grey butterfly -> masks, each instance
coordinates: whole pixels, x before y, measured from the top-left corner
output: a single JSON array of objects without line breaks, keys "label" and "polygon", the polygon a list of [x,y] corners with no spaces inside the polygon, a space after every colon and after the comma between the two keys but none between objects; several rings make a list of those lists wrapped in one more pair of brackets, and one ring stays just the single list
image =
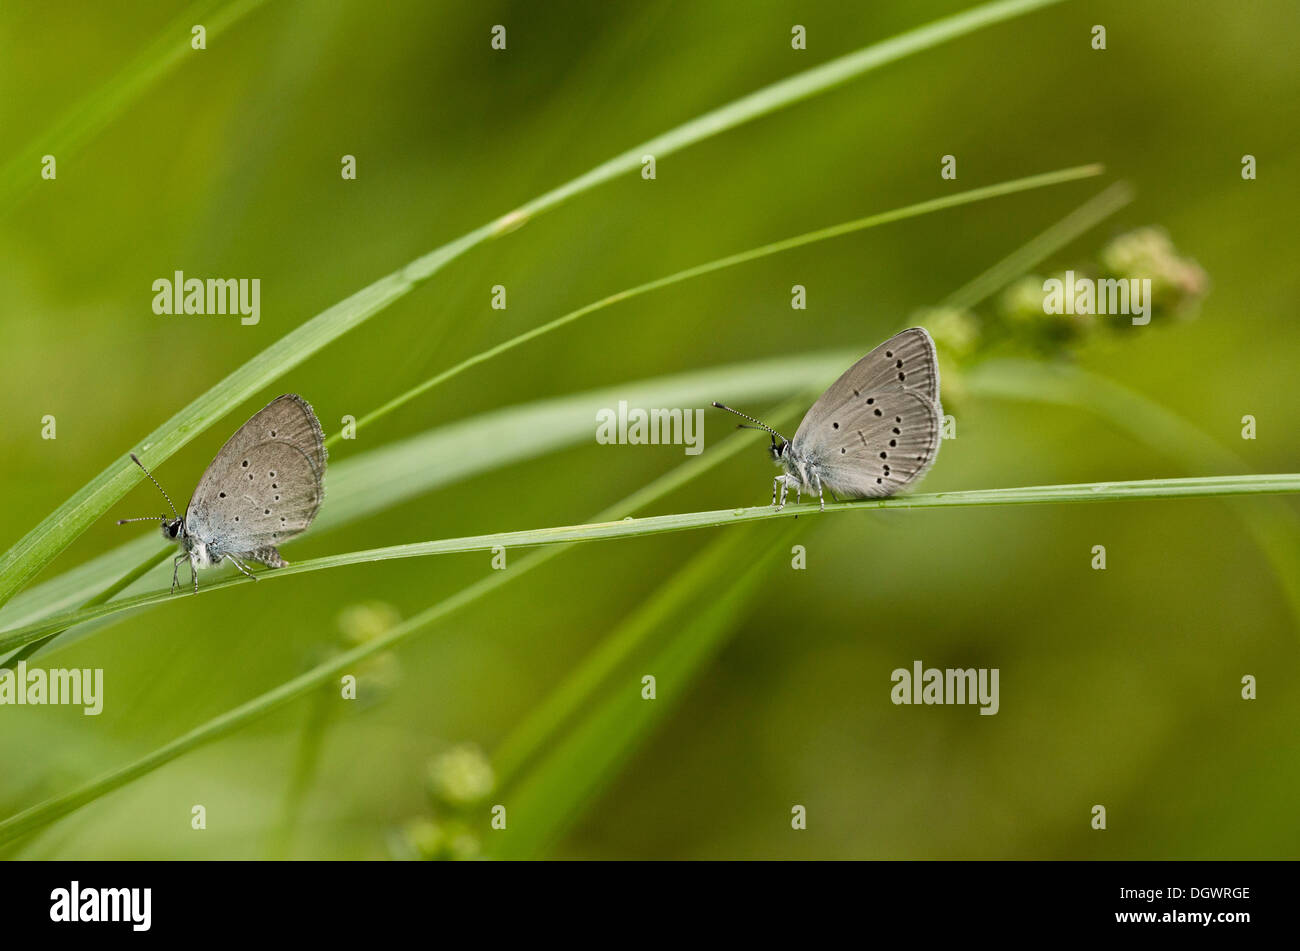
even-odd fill
[{"label": "grey butterfly", "polygon": [[[133,452],[131,458],[159,488],[175,517],[160,516],[163,539],[177,542],[181,550],[173,561],[172,592],[176,591],[178,565],[188,557],[194,589],[198,591],[197,571],[229,559],[241,572],[257,580],[244,561],[254,561],[275,569],[286,565],[276,546],[305,531],[316,516],[323,498],[323,479],[327,456],[322,428],[309,403],[293,393],[278,397],[254,415],[228,440],[203,474],[182,520],[170,498]],[[119,519],[118,525],[152,519]]]},{"label": "grey butterfly", "polygon": [[939,375],[934,342],[924,328],[911,328],[891,337],[850,367],[810,408],[790,441],[760,421],[715,401],[713,405],[747,419],[772,435],[770,455],[785,471],[774,480],[773,504],[783,508],[788,490],[795,489],[797,502],[804,490],[817,495],[824,511],[823,489],[855,498],[886,497],[918,481],[933,463],[939,448],[942,411],[939,399]]}]

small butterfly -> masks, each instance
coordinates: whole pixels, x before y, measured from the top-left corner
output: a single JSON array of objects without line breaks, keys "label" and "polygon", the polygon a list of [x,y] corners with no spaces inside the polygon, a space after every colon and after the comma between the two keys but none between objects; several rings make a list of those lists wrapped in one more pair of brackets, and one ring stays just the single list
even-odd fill
[{"label": "small butterfly", "polygon": [[933,463],[939,448],[942,411],[939,399],[939,374],[934,342],[924,328],[911,328],[891,337],[850,367],[810,408],[790,441],[760,421],[714,401],[714,406],[740,416],[771,434],[770,455],[785,471],[774,479],[773,504],[782,509],[789,489],[796,491],[796,502],[804,490],[817,495],[824,511],[824,490],[855,498],[884,498],[918,481]]},{"label": "small butterfly", "polygon": [[[323,500],[323,478],[327,455],[321,425],[310,405],[296,394],[281,395],[251,417],[224,445],[201,478],[182,520],[167,493],[133,452],[131,457],[165,497],[174,517],[160,516],[163,539],[176,542],[182,549],[173,561],[172,592],[176,590],[179,564],[188,557],[195,591],[199,590],[196,571],[229,559],[242,573],[256,579],[243,561],[251,560],[273,568],[286,566],[276,546],[308,529]],[[119,520],[117,524],[154,520],[147,517]]]}]

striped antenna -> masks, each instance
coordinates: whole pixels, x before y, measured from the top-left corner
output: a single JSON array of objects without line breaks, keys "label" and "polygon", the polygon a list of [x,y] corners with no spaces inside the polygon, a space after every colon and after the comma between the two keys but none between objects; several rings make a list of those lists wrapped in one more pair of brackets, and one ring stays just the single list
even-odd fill
[{"label": "striped antenna", "polygon": [[[141,469],[163,495],[176,518],[180,518],[170,497],[136,455],[133,451],[129,456]],[[124,524],[128,522],[146,520],[148,519],[127,519],[125,520],[119,520],[117,524]]]},{"label": "striped antenna", "polygon": [[711,403],[714,407],[722,409],[749,421],[755,424],[760,428],[768,432],[783,442],[789,442],[784,437],[773,429],[757,419],[718,402],[715,401]]}]

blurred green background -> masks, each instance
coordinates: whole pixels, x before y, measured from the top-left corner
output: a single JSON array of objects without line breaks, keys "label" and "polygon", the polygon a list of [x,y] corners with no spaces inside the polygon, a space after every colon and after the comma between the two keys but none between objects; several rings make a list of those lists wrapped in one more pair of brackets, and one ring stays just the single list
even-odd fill
[{"label": "blurred green background", "polygon": [[[947,43],[661,160],[653,183],[632,172],[471,253],[198,437],[155,472],[180,506],[227,435],[278,392],[301,392],[330,432],[460,359],[604,295],[738,250],[965,188],[1096,161],[1108,176],[935,214],[796,250],[621,304],[465,374],[335,448],[333,461],[497,408],[691,370],[812,351],[868,349],[1118,178],[1135,186],[1135,201],[1047,261],[1043,273],[1091,261],[1116,234],[1158,224],[1213,282],[1197,319],[1121,328],[1078,345],[1073,359],[1180,414],[1262,473],[1296,471],[1298,146],[1288,109],[1300,91],[1300,7],[1290,0],[1245,4],[1116,1],[1057,5]],[[1242,528],[1244,508],[1298,505],[1290,498],[858,513],[798,520],[808,569],[791,570],[784,524],[755,527],[734,571],[773,551],[775,560],[696,679],[660,695],[646,741],[623,749],[587,796],[540,801],[569,813],[538,854],[555,857],[1044,858],[1296,857],[1300,776],[1298,630],[1273,567]],[[0,545],[8,546],[160,421],[297,325],[389,271],[656,134],[795,72],[967,7],[968,3],[271,2],[211,40],[58,164],[57,182],[36,182],[0,216],[3,427]],[[589,654],[720,534],[708,531],[582,545],[431,628],[371,671],[367,703],[307,699],[184,757],[2,851],[7,857],[374,858],[425,852],[493,855],[488,805],[514,803],[506,790],[459,810],[429,797],[430,761],[470,743],[490,755]],[[299,673],[339,642],[357,604],[407,617],[490,573],[490,556],[479,553],[347,567],[181,600],[123,619],[32,663],[105,668],[105,713],[92,719],[71,708],[0,708],[0,810],[5,816],[117,767]],[[685,460],[680,447],[597,446],[594,437],[285,546],[289,560],[405,542],[580,522]],[[1201,475],[1087,411],[973,398],[944,401],[959,423],[921,491]],[[68,7],[19,2],[0,8],[0,162],[30,143],[90,90],[117,75],[185,7],[141,2]],[[1001,711],[892,705],[889,673],[920,658],[927,666],[1000,667]],[[153,315],[151,283],[178,268],[193,276],[260,277],[262,321]],[[666,514],[764,503],[774,473],[754,433],[752,448],[650,508]],[[44,573],[48,578],[154,527],[117,528],[105,517]],[[160,502],[146,482],[114,508],[112,517],[151,514]],[[705,453],[733,431],[731,421],[709,414]],[[661,644],[685,621],[668,617],[647,638]],[[957,182],[939,180],[941,155],[958,157]],[[1242,675],[1259,677],[1259,700],[1239,699]],[[489,28],[507,25],[508,51],[489,49]],[[508,310],[489,308],[491,285],[508,286]],[[1093,803],[1110,811],[1105,833],[1089,828]],[[341,155],[357,156],[358,180],[340,180]],[[793,23],[807,26],[808,50],[789,48]],[[789,308],[794,283],[808,287],[807,311]],[[789,828],[794,803],[808,807],[807,831]],[[1107,26],[1108,49],[1090,49],[1091,25]],[[1244,153],[1258,157],[1258,181],[1241,180]],[[1094,544],[1107,545],[1108,570],[1090,570]],[[1240,439],[1242,415],[1258,418],[1258,439]],[[207,807],[207,830],[190,829],[194,803]],[[57,440],[39,437],[45,414],[57,417]]]}]

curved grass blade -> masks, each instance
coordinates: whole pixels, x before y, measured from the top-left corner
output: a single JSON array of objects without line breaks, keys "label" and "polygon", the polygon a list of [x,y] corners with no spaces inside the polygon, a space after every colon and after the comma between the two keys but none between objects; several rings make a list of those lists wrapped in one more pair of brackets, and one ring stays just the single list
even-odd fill
[{"label": "curved grass blade", "polygon": [[[468,358],[397,396],[357,421],[356,428],[361,430],[430,390],[470,369],[525,343],[559,329],[602,309],[684,281],[796,248],[878,226],[946,209],[1102,174],[1105,166],[1089,164],[1003,182],[925,201],[816,230],[711,261],[614,293],[529,330]],[[340,434],[336,433],[325,442],[329,446],[338,441]]]},{"label": "curved grass blade", "polygon": [[[778,509],[770,505],[667,515],[478,535],[392,546],[316,558],[258,574],[258,581],[286,578],[298,574],[363,563],[504,548],[511,549],[642,536],[818,514],[818,503],[810,502]],[[1300,473],[1125,481],[956,491],[825,504],[825,514],[849,511],[1096,502],[1147,499],[1199,498],[1250,495],[1292,494],[1300,491]],[[0,650],[10,650],[75,624],[183,597],[194,597],[255,581],[242,574],[202,586],[197,593],[160,591],[90,607],[0,634]]]}]

